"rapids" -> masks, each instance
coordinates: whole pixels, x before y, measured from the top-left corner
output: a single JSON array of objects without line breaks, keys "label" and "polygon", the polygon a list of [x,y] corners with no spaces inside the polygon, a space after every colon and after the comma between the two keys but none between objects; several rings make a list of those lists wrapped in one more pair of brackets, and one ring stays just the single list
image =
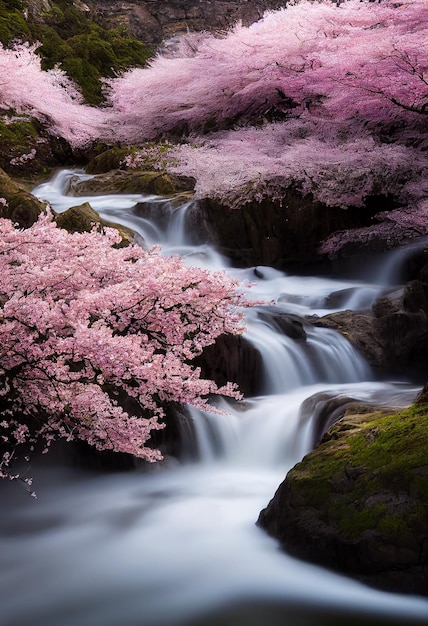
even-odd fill
[{"label": "rapids", "polygon": [[[227,415],[213,415],[188,408],[189,429],[186,453],[182,459],[170,458],[150,471],[102,474],[71,466],[53,455],[41,458],[32,469],[39,499],[33,500],[19,484],[2,482],[0,489],[3,504],[0,525],[0,623],[4,626],[287,626],[356,625],[427,624],[428,600],[376,591],[354,581],[287,556],[255,523],[261,509],[265,507],[288,470],[313,447],[318,402],[305,401],[319,392],[343,394],[384,405],[408,406],[420,389],[405,381],[378,382],[365,361],[341,336],[331,330],[306,327],[306,347],[280,333],[263,308],[256,305],[247,312],[247,338],[259,349],[263,362],[262,394],[247,398],[239,404],[224,400]],[[365,277],[353,280],[287,275],[271,268],[235,269],[206,242],[196,242],[187,230],[186,215],[193,206],[172,207],[167,200],[151,196],[113,195],[77,198],[67,195],[71,179],[88,176],[82,172],[63,170],[32,192],[41,199],[48,200],[58,213],[87,200],[105,220],[131,227],[146,245],[161,243],[164,254],[182,254],[188,262],[214,269],[225,268],[241,280],[251,280],[250,298],[272,300],[276,311],[301,317],[354,307],[367,307],[391,283],[391,267],[398,268],[388,259],[388,271],[382,275],[382,258],[371,281]],[[138,215],[138,203],[149,203],[170,216],[168,220],[150,221]]]}]

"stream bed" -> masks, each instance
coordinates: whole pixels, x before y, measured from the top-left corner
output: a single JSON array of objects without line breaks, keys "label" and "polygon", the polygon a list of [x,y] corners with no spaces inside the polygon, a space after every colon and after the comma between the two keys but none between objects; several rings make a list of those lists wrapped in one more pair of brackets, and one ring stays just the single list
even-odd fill
[{"label": "stream bed", "polygon": [[[188,408],[187,415],[193,433],[184,459],[169,458],[151,469],[103,474],[70,465],[54,454],[36,461],[32,469],[38,498],[34,501],[18,483],[0,483],[2,506],[0,521],[0,625],[7,626],[290,626],[428,624],[428,603],[426,599],[377,591],[350,579],[292,558],[280,550],[277,543],[254,525],[261,509],[266,506],[289,469],[309,451],[314,444],[315,412],[301,410],[306,399],[319,393],[344,394],[381,405],[408,406],[420,389],[409,381],[378,381],[366,362],[343,337],[331,330],[306,326],[307,340],[305,347],[283,335],[267,317],[260,306],[248,309],[246,338],[259,350],[263,363],[261,393],[238,404],[224,401],[225,415],[204,413]],[[226,269],[239,279],[252,281],[250,298],[272,300],[277,312],[302,317],[332,312],[332,294],[341,294],[340,309],[369,307],[382,291],[394,284],[399,267],[391,256],[380,259],[368,277],[356,280],[288,275],[272,268],[231,268],[228,262],[206,242],[195,242],[185,223],[190,204],[168,208],[168,200],[151,196],[115,195],[76,198],[68,195],[69,182],[87,174],[65,169],[32,192],[59,212],[86,201],[106,220],[131,227],[148,246],[160,243],[165,254],[181,254],[187,262],[211,269]],[[171,216],[160,224],[140,216],[138,204],[149,203]]]}]

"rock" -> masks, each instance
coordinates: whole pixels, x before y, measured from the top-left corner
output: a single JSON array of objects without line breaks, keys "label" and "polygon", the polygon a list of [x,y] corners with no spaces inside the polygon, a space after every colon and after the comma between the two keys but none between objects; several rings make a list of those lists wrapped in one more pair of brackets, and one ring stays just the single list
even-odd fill
[{"label": "rock", "polygon": [[421,391],[417,397],[415,403],[416,405],[421,404],[428,404],[428,383],[426,383]]},{"label": "rock", "polygon": [[289,188],[284,190],[281,202],[267,198],[235,207],[227,206],[212,198],[199,199],[202,216],[213,236],[215,242],[222,252],[238,265],[250,266],[255,265],[267,265],[282,268],[296,264],[309,264],[320,261],[318,250],[320,242],[329,234],[343,228],[355,226],[364,222],[368,217],[363,210],[355,211],[351,208],[345,211],[334,207],[327,207],[314,199],[310,194],[304,196],[296,190]]},{"label": "rock", "polygon": [[62,138],[49,134],[46,127],[39,121],[27,115],[17,115],[15,111],[11,109],[4,111],[0,118],[0,134],[1,138],[0,167],[8,174],[14,177],[37,178],[45,174],[51,168],[68,163],[72,160],[73,154],[70,145]]},{"label": "rock", "polygon": [[112,148],[106,149],[99,154],[92,157],[87,164],[85,168],[86,173],[91,174],[97,174],[106,173],[112,170],[115,170],[120,168],[122,160],[129,154],[129,148],[112,147]]},{"label": "rock", "polygon": [[348,414],[333,427],[320,445],[290,471],[266,509],[261,512],[257,524],[278,540],[286,551],[293,555],[352,576],[374,586],[390,591],[428,595],[428,469],[426,461],[426,447],[428,435],[428,404],[418,404],[395,415],[376,412],[362,415]]},{"label": "rock", "polygon": [[71,233],[76,232],[82,233],[91,231],[94,224],[100,223],[101,219],[98,213],[86,202],[84,204],[70,208],[62,213],[57,215],[55,219],[59,227],[64,229]]},{"label": "rock", "polygon": [[415,280],[408,283],[405,287],[403,297],[403,307],[406,312],[414,313],[422,311],[428,314],[428,283],[420,280]]},{"label": "rock", "polygon": [[276,9],[281,7],[285,4],[279,0],[257,0],[250,2],[243,0],[228,1],[220,0],[208,1],[188,0],[87,0],[86,4],[90,9],[91,17],[105,28],[125,27],[132,36],[146,43],[153,44],[158,44],[188,30],[194,31],[211,30],[224,30],[241,20],[246,25],[258,20],[267,9]]},{"label": "rock", "polygon": [[310,444],[313,448],[322,441],[327,441],[330,439],[337,439],[336,431],[330,427],[340,420],[346,414],[357,414],[364,420],[364,415],[375,410],[373,406],[346,395],[338,395],[331,392],[321,392],[312,395],[303,402],[300,409],[300,421],[302,425],[311,418],[313,438]]},{"label": "rock", "polygon": [[379,369],[387,368],[387,364],[385,354],[385,347],[383,343],[379,338],[375,319],[373,315],[348,310],[329,314],[313,321],[316,326],[331,328],[341,333],[356,349],[362,353],[372,367]]},{"label": "rock", "polygon": [[225,384],[229,381],[236,382],[241,392],[247,397],[257,395],[261,390],[262,374],[263,368],[261,354],[242,336],[223,335],[216,339],[215,344],[206,347],[201,356],[194,360],[195,365],[201,367],[201,378],[208,378],[213,380],[220,386]]},{"label": "rock", "polygon": [[378,298],[372,307],[372,311],[376,318],[380,318],[386,315],[397,313],[402,311],[403,295],[403,291],[404,290],[400,289],[396,291],[382,297]]},{"label": "rock", "polygon": [[66,230],[70,233],[77,232],[81,233],[86,232],[90,232],[95,224],[100,224],[107,227],[114,228],[118,231],[122,238],[119,247],[123,247],[128,245],[133,241],[134,233],[129,229],[123,226],[110,223],[103,221],[100,216],[91,206],[87,201],[81,205],[72,207],[60,214],[55,214],[55,220],[58,226]]},{"label": "rock", "polygon": [[96,175],[92,178],[87,180],[76,180],[71,182],[70,190],[73,195],[80,196],[114,193],[137,194],[153,194],[163,196],[171,196],[175,194],[192,190],[193,186],[193,180],[186,177],[182,177],[157,171],[125,170],[116,169],[105,173]]},{"label": "rock", "polygon": [[348,310],[329,314],[320,318],[310,318],[314,325],[335,329],[348,339],[353,346],[362,353],[372,367],[384,373],[409,376],[421,381],[428,377],[428,316],[425,310],[425,295],[428,291],[425,284],[414,281],[402,291],[396,291],[377,300],[370,311],[362,312]]},{"label": "rock", "polygon": [[295,340],[302,341],[306,341],[306,331],[302,320],[297,316],[292,314],[280,313],[273,308],[265,307],[259,311],[258,318],[263,320],[270,326],[279,332]]},{"label": "rock", "polygon": [[27,0],[26,4],[27,4],[29,11],[32,15],[36,15],[36,16],[45,11],[48,11],[52,6],[50,0]]},{"label": "rock", "polygon": [[390,371],[399,372],[411,377],[415,376],[417,380],[421,377],[425,379],[428,372],[428,318],[425,312],[421,311],[416,313],[409,313],[403,312],[386,315],[376,320],[375,326],[377,338],[383,346],[383,357]]},{"label": "rock", "polygon": [[9,219],[16,223],[21,227],[25,228],[29,227],[36,222],[40,213],[46,209],[45,204],[42,203],[33,196],[22,186],[13,181],[4,171],[0,169],[0,196],[6,199],[8,206],[0,205],[0,217]]}]

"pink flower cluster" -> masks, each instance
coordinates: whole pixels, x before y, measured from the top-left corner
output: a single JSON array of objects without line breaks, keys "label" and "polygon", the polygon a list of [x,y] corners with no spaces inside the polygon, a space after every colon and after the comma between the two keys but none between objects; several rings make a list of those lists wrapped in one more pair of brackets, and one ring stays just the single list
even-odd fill
[{"label": "pink flower cluster", "polygon": [[311,2],[303,0],[281,10],[267,14],[264,19],[248,27],[238,26],[221,38],[210,34],[187,35],[173,58],[158,56],[147,69],[135,69],[111,83],[112,113],[117,135],[126,142],[136,142],[174,131],[191,137],[170,152],[171,170],[196,178],[198,196],[214,196],[233,206],[265,196],[281,197],[285,187],[292,185],[329,205],[345,207],[363,205],[366,197],[373,194],[395,194],[404,203],[422,197],[426,170],[428,95],[428,6],[426,0],[375,3],[350,0],[337,7],[332,1]]},{"label": "pink flower cluster", "polygon": [[164,407],[171,403],[188,403],[207,410],[210,393],[240,397],[233,384],[218,388],[213,381],[200,379],[200,371],[191,364],[191,360],[223,333],[240,333],[243,329],[241,306],[246,304],[236,282],[222,272],[214,273],[185,266],[179,257],[163,258],[157,250],[145,251],[135,245],[119,248],[120,237],[114,229],[71,234],[57,227],[49,215],[41,215],[38,222],[26,230],[17,230],[9,220],[0,219],[0,417],[0,434],[4,453],[0,460],[0,477],[17,477],[11,468],[19,450],[43,440],[46,451],[52,441],[60,438],[85,440],[98,448],[130,453],[152,462],[161,459],[160,452],[146,445],[152,431],[163,427]]},{"label": "pink flower cluster", "polygon": [[18,165],[25,164],[27,161],[35,159],[37,153],[36,149],[33,148],[29,153],[26,153],[19,156],[11,159],[10,162],[11,165]]},{"label": "pink flower cluster", "polygon": [[0,43],[0,108],[7,109],[12,109],[21,114],[28,114],[46,123],[53,134],[63,137],[74,146],[83,145],[102,134],[101,129],[104,123],[105,115],[102,110],[82,104],[82,98],[75,86],[61,69],[57,68],[49,71],[42,71],[40,57],[34,52],[37,46],[25,44],[16,45],[10,49],[6,49]]}]

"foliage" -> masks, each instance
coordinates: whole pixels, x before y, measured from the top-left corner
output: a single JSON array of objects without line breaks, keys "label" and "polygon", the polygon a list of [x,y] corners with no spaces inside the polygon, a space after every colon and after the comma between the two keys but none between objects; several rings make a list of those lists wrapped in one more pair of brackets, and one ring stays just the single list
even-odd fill
[{"label": "foliage", "polygon": [[280,198],[284,187],[292,185],[327,204],[343,207],[364,205],[367,196],[393,193],[400,204],[410,204],[422,197],[426,170],[428,95],[427,5],[425,0],[373,3],[351,0],[338,6],[330,2],[300,2],[266,15],[264,19],[246,28],[239,26],[221,38],[206,34],[191,34],[183,38],[181,46],[173,58],[158,55],[145,69],[136,69],[110,83],[115,122],[123,121],[117,136],[130,143],[161,136],[182,137],[190,134],[190,141],[170,152],[171,160],[180,163],[173,171],[196,178],[198,196],[215,196],[229,204],[275,195]]},{"label": "foliage", "polygon": [[[159,55],[149,63],[148,68],[131,70],[123,79],[112,81],[111,99],[118,111],[131,118],[136,137],[149,137],[176,127],[200,130],[211,118],[219,128],[255,121],[287,120],[291,118],[319,119],[319,131],[327,135],[337,131],[344,122],[360,129],[368,123],[372,126],[402,119],[415,119],[403,113],[428,114],[427,78],[426,21],[427,8],[424,0],[408,2],[375,4],[351,0],[340,7],[325,1],[314,3],[303,1],[269,14],[265,18],[247,28],[238,26],[224,37],[218,38],[210,34],[190,34],[182,39],[181,46],[173,58]],[[131,131],[128,127],[124,131],[129,138]]]},{"label": "foliage", "polygon": [[1,144],[0,167],[4,168],[6,164],[2,162],[5,158],[10,164],[11,160],[15,159],[28,152],[28,146],[33,143],[38,135],[38,131],[33,121],[25,116],[17,116],[5,115],[0,118],[0,138]]},{"label": "foliage", "polygon": [[22,13],[22,3],[18,2],[13,2],[6,0],[0,0],[0,42],[4,45],[9,45],[15,40],[19,39],[23,40],[27,40],[30,35],[30,30]]},{"label": "foliage", "polygon": [[81,96],[75,86],[60,69],[56,68],[48,71],[41,71],[41,61],[35,52],[35,48],[28,45],[17,45],[10,49],[3,48],[0,43],[0,108],[16,110],[20,114],[29,114],[48,125],[52,133],[59,135],[74,145],[82,145],[92,140],[100,134],[105,114],[100,110],[83,104]]},{"label": "foliage", "polygon": [[46,450],[55,438],[82,439],[99,448],[130,453],[150,461],[158,460],[161,454],[146,445],[152,431],[163,427],[164,406],[171,402],[186,403],[210,410],[207,397],[211,394],[239,395],[230,383],[219,389],[213,381],[200,379],[200,370],[190,362],[221,334],[243,332],[242,316],[237,307],[246,304],[237,291],[237,283],[222,272],[214,273],[186,267],[179,257],[163,258],[157,250],[145,251],[135,245],[119,248],[120,236],[114,229],[71,234],[55,226],[50,215],[41,215],[37,223],[27,230],[17,230],[9,220],[0,219],[0,300],[1,304],[0,343],[0,411],[3,447],[0,476],[17,478],[12,466],[20,451],[42,439]]},{"label": "foliage", "polygon": [[144,66],[152,51],[143,43],[133,38],[122,27],[107,30],[89,20],[87,16],[69,0],[53,2],[50,10],[43,13],[43,21],[34,18],[31,14],[24,17],[22,3],[0,0],[0,42],[7,47],[18,41],[40,44],[37,51],[42,60],[41,68],[45,70],[52,69],[58,64],[69,78],[78,84],[86,101],[91,104],[100,104],[104,99],[102,84],[102,77],[115,77],[122,71],[131,67]]},{"label": "foliage", "polygon": [[0,168],[0,196],[3,198],[4,202],[0,204],[0,216],[4,218],[8,218],[21,227],[27,227],[36,222],[40,213],[44,208],[44,204],[38,200],[22,186],[14,181]]}]

